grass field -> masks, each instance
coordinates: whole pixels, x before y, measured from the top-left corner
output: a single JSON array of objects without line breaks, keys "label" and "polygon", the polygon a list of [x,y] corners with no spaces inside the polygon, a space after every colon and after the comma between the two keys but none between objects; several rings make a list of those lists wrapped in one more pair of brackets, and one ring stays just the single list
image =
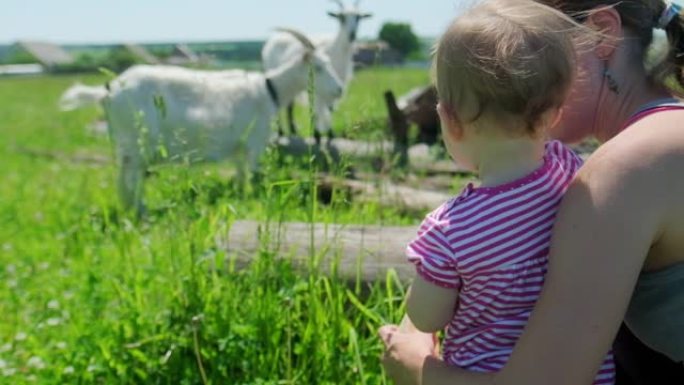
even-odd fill
[{"label": "grass field", "polygon": [[[237,189],[225,175],[224,164],[160,167],[146,185],[150,215],[140,222],[120,213],[113,183],[115,172],[109,140],[84,128],[102,114],[96,107],[62,114],[55,108],[59,95],[77,79],[92,84],[103,83],[104,76],[0,79],[0,151],[4,165],[0,170],[0,357],[0,384],[386,384],[377,359],[382,349],[374,333],[380,324],[401,318],[404,286],[388,271],[387,279],[370,286],[352,285],[330,274],[294,271],[291,265],[265,250],[254,256],[252,265],[238,271],[217,242],[235,219],[250,218],[265,221],[299,220],[311,222],[417,224],[421,216],[372,204],[355,205],[341,196],[325,206],[317,201],[313,170],[309,166],[279,162],[267,154],[261,183],[249,189]],[[382,91],[391,88],[400,94],[429,80],[425,71],[378,69],[359,73],[335,116],[334,131],[352,137],[385,138]],[[301,126],[306,126],[307,117],[300,113]]]}]

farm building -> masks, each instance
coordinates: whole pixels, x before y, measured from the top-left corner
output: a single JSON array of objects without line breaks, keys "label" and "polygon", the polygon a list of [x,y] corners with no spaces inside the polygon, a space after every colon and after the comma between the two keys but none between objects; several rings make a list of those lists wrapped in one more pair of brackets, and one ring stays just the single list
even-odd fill
[{"label": "farm building", "polygon": [[404,58],[401,53],[390,47],[385,41],[375,41],[371,42],[357,43],[354,50],[353,60],[356,66],[363,67],[378,65],[398,65],[404,63]]},{"label": "farm building", "polygon": [[194,64],[200,62],[200,58],[190,47],[185,44],[178,44],[175,45],[171,54],[166,60],[167,64],[178,65],[185,65]]},{"label": "farm building", "polygon": [[160,64],[161,60],[152,54],[145,48],[139,45],[127,43],[129,44],[123,44],[112,47],[108,54],[106,67],[116,72],[120,72],[136,64]]},{"label": "farm building", "polygon": [[135,58],[137,63],[146,64],[159,64],[160,60],[152,54],[146,49],[142,46],[137,44],[130,43],[126,43],[118,46],[113,49],[116,51],[127,54]]},{"label": "farm building", "polygon": [[47,42],[33,41],[19,41],[10,47],[5,57],[5,62],[11,65],[11,69],[9,66],[3,66],[6,70],[0,71],[5,74],[30,74],[48,71],[53,71],[58,67],[64,65],[68,65],[74,62],[74,57],[61,47],[57,45]]},{"label": "farm building", "polygon": [[43,73],[44,69],[42,65],[38,64],[10,64],[8,65],[0,65],[0,76],[21,75],[34,75]]}]

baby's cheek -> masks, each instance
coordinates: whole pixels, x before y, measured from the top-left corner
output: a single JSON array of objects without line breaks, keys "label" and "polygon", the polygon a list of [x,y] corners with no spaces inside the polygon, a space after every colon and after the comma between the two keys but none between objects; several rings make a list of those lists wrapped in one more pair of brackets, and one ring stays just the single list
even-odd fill
[{"label": "baby's cheek", "polygon": [[560,118],[556,124],[548,129],[547,134],[548,138],[561,141],[561,142],[570,144],[580,142],[592,134],[593,119],[583,114],[581,110],[574,110],[567,108],[564,109]]}]

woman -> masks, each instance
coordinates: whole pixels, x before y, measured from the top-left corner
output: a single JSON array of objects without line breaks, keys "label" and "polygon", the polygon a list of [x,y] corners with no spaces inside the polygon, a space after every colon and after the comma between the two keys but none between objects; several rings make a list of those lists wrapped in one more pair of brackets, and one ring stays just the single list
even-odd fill
[{"label": "woman", "polygon": [[[381,328],[380,335],[387,348],[383,361],[388,374],[399,384],[419,384],[575,385],[591,383],[605,353],[609,350],[623,319],[644,343],[674,362],[684,362],[684,158],[684,106],[678,104],[664,83],[683,85],[681,67],[684,63],[684,21],[677,7],[659,0],[538,0],[565,12],[584,24],[602,32],[601,37],[589,50],[582,50],[578,62],[578,76],[554,136],[566,141],[576,141],[592,135],[605,143],[587,161],[565,196],[554,230],[549,270],[544,290],[526,330],[506,367],[497,374],[475,374],[448,367],[433,355],[434,343],[431,336],[418,333],[405,333],[390,325]],[[642,65],[655,28],[665,29],[671,49],[661,65],[649,72]],[[682,366],[669,362],[659,370],[672,370],[668,373],[656,372],[645,379],[649,385],[682,383]],[[629,347],[629,335],[623,330],[616,344],[617,361],[634,369],[633,354],[644,347]],[[661,361],[651,355],[648,360]]]}]

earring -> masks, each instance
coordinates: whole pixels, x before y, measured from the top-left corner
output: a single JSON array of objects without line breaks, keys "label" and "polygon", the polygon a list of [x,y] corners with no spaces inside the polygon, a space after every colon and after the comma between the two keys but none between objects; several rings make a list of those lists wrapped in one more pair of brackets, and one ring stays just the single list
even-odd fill
[{"label": "earring", "polygon": [[607,82],[608,88],[612,93],[618,94],[620,93],[618,84],[614,77],[614,76],[611,70],[606,66],[605,70],[604,71],[604,78],[605,76]]}]

